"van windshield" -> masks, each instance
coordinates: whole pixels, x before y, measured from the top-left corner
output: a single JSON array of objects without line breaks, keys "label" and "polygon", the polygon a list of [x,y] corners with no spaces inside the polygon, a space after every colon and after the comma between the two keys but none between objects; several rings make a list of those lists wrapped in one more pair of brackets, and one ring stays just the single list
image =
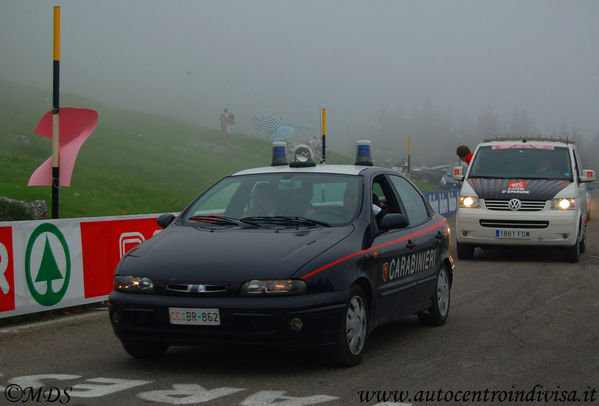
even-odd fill
[{"label": "van windshield", "polygon": [[471,165],[469,176],[471,178],[514,178],[537,179],[564,179],[572,181],[572,168],[568,147],[538,146],[527,144],[526,145],[504,146],[486,146],[479,149]]}]

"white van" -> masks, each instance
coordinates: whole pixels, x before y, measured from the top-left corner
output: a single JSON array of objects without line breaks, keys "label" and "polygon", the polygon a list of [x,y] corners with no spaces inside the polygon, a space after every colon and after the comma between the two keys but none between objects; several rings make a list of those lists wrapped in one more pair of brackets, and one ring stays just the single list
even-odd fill
[{"label": "white van", "polygon": [[454,167],[454,179],[463,181],[456,221],[457,254],[460,259],[472,259],[475,247],[510,246],[549,246],[563,248],[565,259],[577,263],[580,253],[584,252],[588,208],[587,204],[586,183],[595,180],[594,170],[582,169],[580,157],[573,142],[548,138],[528,138],[524,139],[500,139],[486,140],[477,146],[465,175],[462,167]]}]

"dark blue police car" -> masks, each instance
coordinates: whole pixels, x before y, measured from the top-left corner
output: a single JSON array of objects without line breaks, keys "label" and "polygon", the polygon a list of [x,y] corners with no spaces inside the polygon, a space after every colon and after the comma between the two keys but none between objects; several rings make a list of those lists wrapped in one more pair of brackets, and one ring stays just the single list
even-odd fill
[{"label": "dark blue police car", "polygon": [[450,230],[445,218],[434,212],[418,189],[405,177],[391,170],[372,166],[367,143],[358,146],[358,159],[355,165],[316,165],[307,146],[298,148],[291,164],[287,164],[284,146],[274,145],[273,166],[240,171],[225,177],[203,192],[176,219],[171,213],[160,216],[157,223],[165,229],[154,237],[130,251],[116,267],[113,290],[109,298],[110,318],[114,331],[132,357],[152,357],[162,355],[169,346],[202,343],[253,344],[327,349],[339,365],[356,365],[361,361],[369,334],[375,327],[413,313],[426,325],[442,325],[448,317],[454,265],[450,245]]}]

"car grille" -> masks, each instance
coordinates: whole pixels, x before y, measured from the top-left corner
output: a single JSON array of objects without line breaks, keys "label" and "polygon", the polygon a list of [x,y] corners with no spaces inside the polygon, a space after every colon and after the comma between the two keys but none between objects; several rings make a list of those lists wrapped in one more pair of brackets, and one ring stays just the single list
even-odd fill
[{"label": "car grille", "polygon": [[[540,211],[544,209],[546,202],[545,200],[521,200],[521,207],[518,211]],[[509,200],[485,200],[484,203],[486,208],[490,210],[497,210],[510,211],[509,204]]]},{"label": "car grille", "polygon": [[503,228],[520,228],[535,229],[548,228],[549,221],[518,220],[502,220],[486,219],[482,219],[478,222],[482,227]]},{"label": "car grille", "polygon": [[195,284],[167,284],[165,288],[169,291],[181,293],[209,293],[221,293],[227,291],[227,286],[223,285],[217,285]]}]

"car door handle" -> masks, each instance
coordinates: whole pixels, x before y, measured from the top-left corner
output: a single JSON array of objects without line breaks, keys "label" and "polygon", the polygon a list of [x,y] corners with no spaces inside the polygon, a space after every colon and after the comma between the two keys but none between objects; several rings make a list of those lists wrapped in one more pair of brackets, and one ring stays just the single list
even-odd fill
[{"label": "car door handle", "polygon": [[415,242],[414,244],[411,240],[409,240],[406,246],[409,249],[414,249],[416,246]]}]

